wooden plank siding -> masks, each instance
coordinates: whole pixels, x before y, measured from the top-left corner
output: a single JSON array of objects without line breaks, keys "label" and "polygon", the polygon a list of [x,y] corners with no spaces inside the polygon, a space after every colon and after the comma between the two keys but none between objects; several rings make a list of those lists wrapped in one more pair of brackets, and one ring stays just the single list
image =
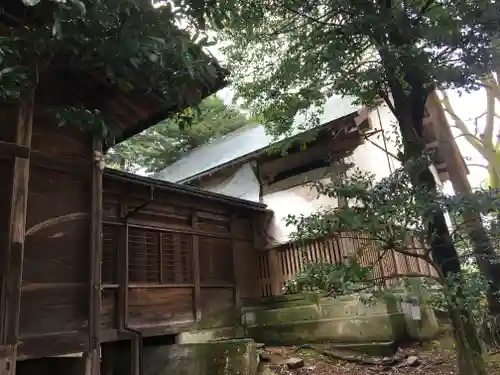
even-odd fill
[{"label": "wooden plank siding", "polygon": [[[346,232],[319,239],[304,245],[290,243],[270,249],[263,250],[259,254],[259,272],[261,297],[267,297],[282,294],[282,288],[287,281],[293,280],[305,264],[314,262],[335,264],[341,262],[345,256],[356,255],[363,266],[373,266],[373,277],[377,279],[383,279],[388,285],[397,282],[397,275],[416,273],[437,277],[436,271],[424,260],[404,255],[392,250],[382,252],[376,248],[371,240],[356,233],[350,233]],[[417,241],[413,241],[412,249],[421,254],[425,251],[418,245]]]},{"label": "wooden plank siding", "polygon": [[[258,269],[252,221],[260,213],[245,208],[235,207],[220,200],[198,199],[164,188],[122,180],[109,173],[104,175],[103,204],[103,252],[102,277],[104,289],[101,314],[101,325],[107,337],[114,337],[114,331],[119,329],[121,319],[125,327],[149,335],[180,332],[204,317],[238,305],[240,296],[256,299],[261,295],[256,286]],[[120,292],[119,269],[120,258],[127,258],[127,288]],[[125,306],[119,308],[120,293],[124,294]]]},{"label": "wooden plank siding", "polygon": [[[86,351],[89,347],[89,268],[91,251],[90,234],[90,211],[92,199],[92,139],[72,127],[60,127],[41,111],[35,111],[29,153],[29,180],[24,190],[27,194],[26,213],[22,215],[22,238],[18,238],[24,242],[24,250],[17,269],[10,267],[16,260],[13,254],[8,252],[7,228],[15,224],[10,213],[4,211],[0,225],[0,253],[2,264],[0,278],[4,287],[1,294],[3,331],[1,344],[11,346],[18,359],[50,355],[54,353]],[[23,157],[21,150],[14,156],[7,146],[15,141],[15,135],[8,132],[16,127],[4,126],[0,132],[0,167],[3,178],[0,188],[0,207],[7,208],[12,202],[10,195],[15,167],[14,157]],[[16,279],[20,281],[19,308],[9,299],[15,297],[14,284],[7,281]],[[14,112],[3,107],[0,116],[6,123],[15,122]],[[14,362],[6,368],[2,365],[1,374],[12,372],[15,368]]]},{"label": "wooden plank siding", "polygon": [[[237,305],[240,298],[260,298],[260,291],[255,287],[258,273],[253,221],[265,211],[264,206],[105,169],[102,173],[94,159],[99,146],[92,138],[69,126],[60,127],[44,114],[35,113],[30,153],[19,313],[7,297],[14,295],[7,290],[7,279],[16,280],[21,276],[21,270],[6,266],[15,260],[9,256],[10,203],[15,159],[26,155],[15,145],[16,133],[8,126],[0,129],[0,172],[4,177],[0,185],[0,375],[12,370],[10,363],[17,351],[18,360],[82,352],[86,354],[87,373],[98,374],[99,344],[135,337],[137,330],[142,336],[174,334],[190,328],[199,319]],[[17,114],[0,111],[0,119],[15,122]]]}]

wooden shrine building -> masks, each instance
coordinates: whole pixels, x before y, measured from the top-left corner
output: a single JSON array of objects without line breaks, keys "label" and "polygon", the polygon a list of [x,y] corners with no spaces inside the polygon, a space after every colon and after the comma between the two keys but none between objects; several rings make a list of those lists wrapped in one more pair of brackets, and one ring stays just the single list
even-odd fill
[{"label": "wooden shrine building", "polygon": [[[129,354],[122,359],[129,374],[140,374],[141,348],[147,337],[169,337],[192,327],[204,316],[258,297],[260,292],[248,281],[258,274],[254,222],[266,209],[263,205],[102,168],[105,147],[99,138],[72,125],[60,126],[52,109],[78,105],[99,110],[103,117],[119,125],[119,139],[124,140],[214,93],[225,85],[226,72],[207,56],[206,63],[217,76],[202,80],[186,79],[177,91],[182,95],[162,95],[146,86],[125,90],[109,80],[102,69],[73,69],[62,59],[40,75],[37,87],[17,101],[0,103],[0,172],[2,176],[0,186],[0,375],[29,374],[99,374],[101,365],[108,359],[107,350],[119,346]],[[81,359],[59,357],[80,352]],[[16,13],[16,6],[13,1],[11,13]]]}]

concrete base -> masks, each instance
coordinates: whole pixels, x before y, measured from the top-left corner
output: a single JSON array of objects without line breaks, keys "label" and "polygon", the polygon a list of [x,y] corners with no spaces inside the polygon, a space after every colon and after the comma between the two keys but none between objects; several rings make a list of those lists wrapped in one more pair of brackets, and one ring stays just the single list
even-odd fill
[{"label": "concrete base", "polygon": [[440,327],[439,322],[434,311],[431,307],[427,306],[420,306],[420,320],[414,320],[410,314],[405,314],[405,320],[406,332],[408,336],[408,339],[422,341],[431,340],[437,337],[440,331]]},{"label": "concrete base", "polygon": [[404,314],[390,311],[385,303],[378,303],[371,305],[364,305],[358,296],[335,298],[323,298],[316,303],[304,305],[302,301],[295,299],[288,304],[284,301],[280,301],[275,306],[272,302],[264,308],[260,307],[245,309],[243,320],[247,335],[257,341],[272,345],[298,345],[308,343],[318,343],[322,342],[355,344],[364,343],[388,343],[399,340],[405,333]]},{"label": "concrete base", "polygon": [[360,352],[371,353],[378,352],[385,353],[393,351],[394,343],[409,340],[425,341],[434,338],[439,330],[439,325],[432,309],[427,306],[420,306],[420,320],[404,311],[400,302],[396,300],[365,305],[360,295],[344,296],[336,298],[321,298],[316,294],[305,295],[279,296],[265,300],[259,306],[241,308],[241,322],[235,320],[239,315],[233,310],[202,320],[196,330],[180,334],[177,339],[177,344],[188,344],[214,342],[230,339],[248,337],[270,345],[297,345],[309,343],[332,343],[352,348],[359,348]]},{"label": "concrete base", "polygon": [[243,327],[239,325],[235,326],[219,327],[218,328],[202,329],[180,333],[176,340],[177,344],[191,344],[234,339],[245,338],[245,333]]},{"label": "concrete base", "polygon": [[144,375],[257,375],[258,358],[254,341],[249,339],[243,339],[241,340],[231,340],[208,343],[187,344],[181,345],[151,346],[147,346],[143,348],[143,363]]}]

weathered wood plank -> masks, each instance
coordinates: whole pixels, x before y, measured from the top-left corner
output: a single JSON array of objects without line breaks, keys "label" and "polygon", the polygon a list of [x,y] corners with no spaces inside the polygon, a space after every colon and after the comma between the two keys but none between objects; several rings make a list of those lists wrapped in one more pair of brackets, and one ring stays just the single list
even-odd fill
[{"label": "weathered wood plank", "polygon": [[[2,333],[3,333],[2,342],[7,344],[16,345],[19,337],[19,318],[21,298],[21,288],[25,238],[30,162],[29,154],[27,158],[14,157],[14,166],[10,214],[9,237],[6,260],[6,276],[2,288],[2,296],[4,303],[2,322],[3,326]],[[17,123],[16,138],[17,145],[30,149],[32,136],[35,88],[23,92],[19,101],[20,105]],[[0,367],[0,374],[15,374],[16,364],[16,350],[13,350],[9,358],[10,362],[7,367]]]},{"label": "weathered wood plank", "polygon": [[102,171],[100,167],[100,158],[102,155],[102,142],[95,138],[93,141],[94,165],[92,175],[92,193],[91,234],[90,277],[89,283],[90,285],[89,334],[90,349],[86,356],[86,371],[91,375],[99,375],[100,371],[100,337],[101,325],[100,321],[101,313],[101,271],[102,249]]},{"label": "weathered wood plank", "polygon": [[[129,233],[129,226],[126,222],[122,230],[122,238],[121,236],[118,252],[118,282],[119,286],[118,297],[118,325],[120,329],[125,329],[127,325],[128,311],[128,283],[129,253],[128,241]],[[120,213],[119,211],[120,218],[124,218],[127,211],[127,203],[122,201],[120,205]]]},{"label": "weathered wood plank", "polygon": [[0,158],[10,158],[17,157],[26,159],[29,158],[30,154],[30,148],[28,147],[23,146],[16,143],[12,143],[1,141],[0,142]]},{"label": "weathered wood plank", "polygon": [[128,325],[136,329],[143,326],[176,324],[181,323],[194,322],[193,305],[193,292],[192,288],[155,288],[151,289],[133,288],[129,288],[128,307]]},{"label": "weathered wood plank", "polygon": [[63,333],[55,335],[50,335],[23,339],[19,344],[18,353],[19,359],[40,358],[38,357],[61,355],[88,351],[89,347],[88,335],[84,332],[74,332],[72,333]]},{"label": "weathered wood plank", "polygon": [[[199,235],[193,235],[192,238],[193,243],[192,244],[193,254],[192,263],[193,271],[194,293],[194,311],[195,319],[197,322],[201,320],[201,283],[200,279],[199,248]],[[193,211],[192,216],[192,225],[193,229],[198,230],[198,222],[197,211]]]}]

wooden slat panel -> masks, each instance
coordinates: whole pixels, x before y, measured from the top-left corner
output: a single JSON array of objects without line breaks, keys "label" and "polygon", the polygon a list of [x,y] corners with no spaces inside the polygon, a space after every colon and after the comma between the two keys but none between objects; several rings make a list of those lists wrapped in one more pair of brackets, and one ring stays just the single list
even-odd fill
[{"label": "wooden slat panel", "polygon": [[228,234],[230,231],[230,221],[228,216],[199,211],[197,213],[197,228],[200,230],[209,232],[214,233]]},{"label": "wooden slat panel", "polygon": [[117,289],[105,289],[102,291],[101,302],[101,308],[100,327],[109,329],[110,328],[117,328],[117,293]]},{"label": "wooden slat panel", "polygon": [[59,332],[69,332],[82,330],[87,325],[88,315],[88,292],[86,283],[80,286],[72,288],[68,287],[62,288],[57,287],[32,291],[23,290],[21,300],[20,331],[21,337],[36,336]]},{"label": "wooden slat panel", "polygon": [[[421,273],[425,275],[437,276],[436,272],[424,261],[416,258],[403,255],[393,250],[383,252],[376,247],[374,242],[366,237],[355,233],[346,232],[315,240],[304,244],[292,243],[275,248],[279,263],[278,274],[269,275],[269,250],[260,254],[258,260],[261,291],[261,297],[271,296],[271,285],[276,284],[283,285],[286,281],[293,280],[304,265],[309,262],[318,262],[335,263],[340,262],[347,256],[357,256],[361,265],[373,267],[373,277],[377,279],[384,279],[386,284],[396,283],[398,278],[392,276],[410,273]],[[409,240],[407,247],[412,251],[424,253],[416,240]],[[385,280],[390,275],[389,279]]]},{"label": "wooden slat panel", "polygon": [[232,288],[201,288],[201,307],[202,317],[213,316],[220,312],[228,309],[235,306],[234,296]]},{"label": "wooden slat panel", "polygon": [[118,283],[118,266],[117,262],[118,252],[123,231],[123,227],[108,225],[104,224],[102,232],[103,240],[103,244],[102,269],[102,284],[114,284]]},{"label": "wooden slat panel", "polygon": [[241,299],[255,298],[259,297],[258,289],[255,286],[256,283],[255,276],[259,274],[257,251],[254,247],[252,242],[244,241],[234,241],[233,246],[235,247],[234,268],[240,295]]},{"label": "wooden slat panel", "polygon": [[233,257],[231,244],[231,240],[205,237],[199,237],[200,274],[201,284],[223,283],[232,285],[234,283],[233,266]]},{"label": "wooden slat panel", "polygon": [[192,257],[193,253],[192,240],[192,236],[190,235],[178,233],[162,233],[162,283],[171,284],[189,284],[193,283]]},{"label": "wooden slat panel", "polygon": [[134,228],[130,228],[129,231],[128,241],[129,261],[129,279],[130,283],[160,283],[160,257],[159,236],[159,232]]},{"label": "wooden slat panel", "polygon": [[129,290],[128,322],[131,325],[172,324],[194,321],[193,306],[193,292],[192,288],[162,288],[146,289],[134,288]]}]

